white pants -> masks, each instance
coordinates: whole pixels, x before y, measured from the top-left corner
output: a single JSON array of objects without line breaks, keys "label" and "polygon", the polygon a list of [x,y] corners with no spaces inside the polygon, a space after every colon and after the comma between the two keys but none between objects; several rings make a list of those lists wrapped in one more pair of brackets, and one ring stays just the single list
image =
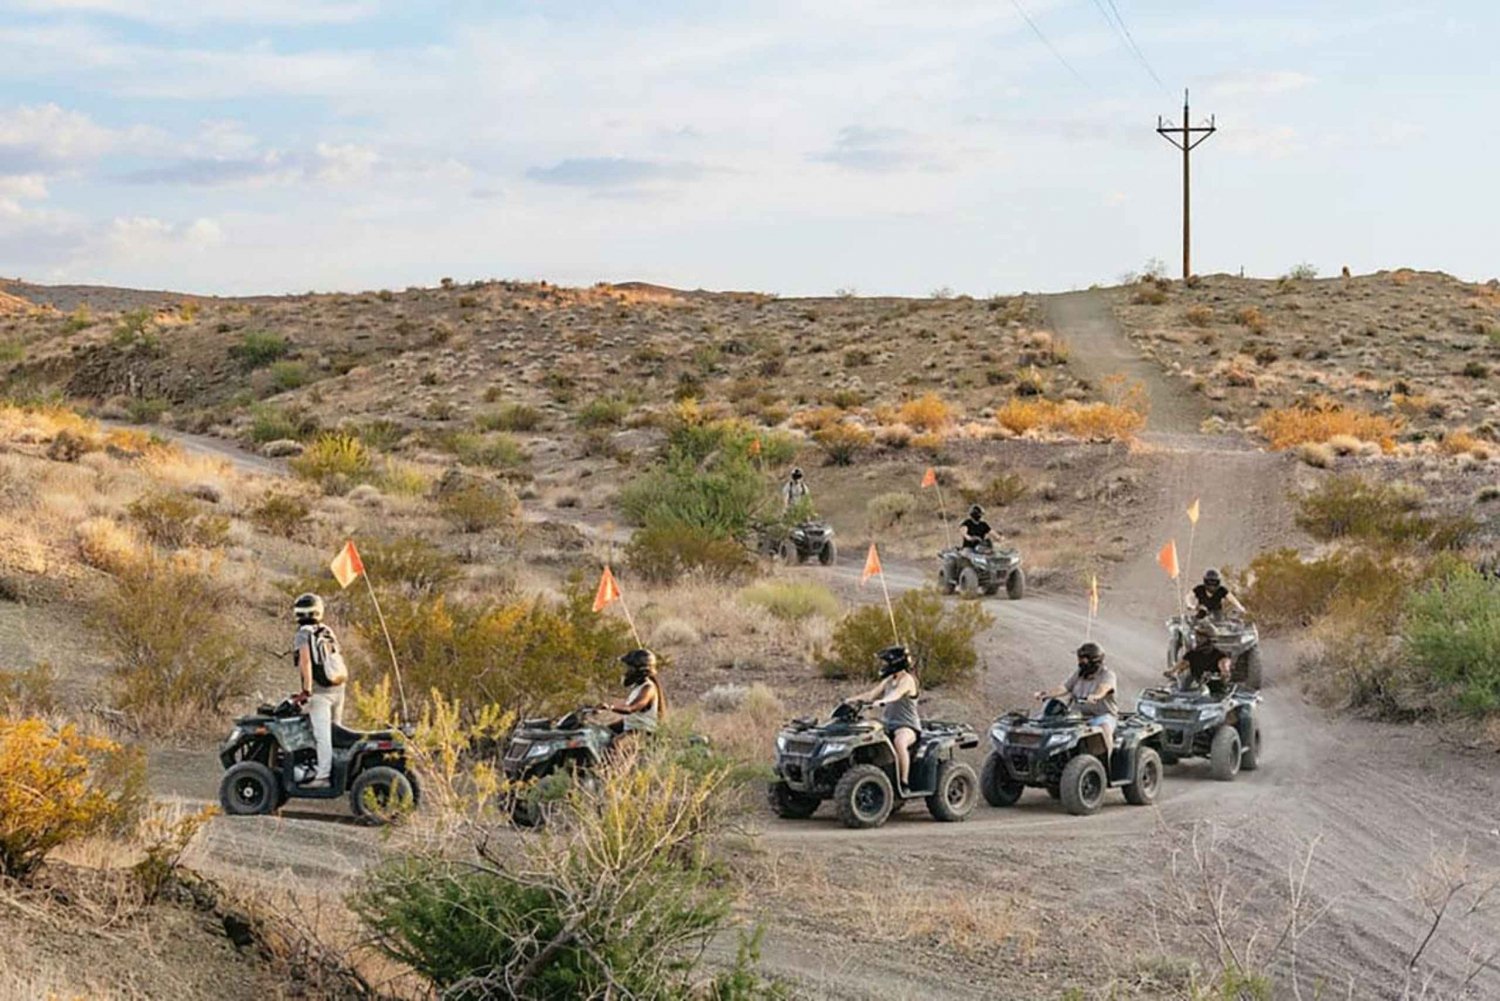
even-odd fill
[{"label": "white pants", "polygon": [[330,778],[333,758],[332,737],[332,724],[342,724],[345,695],[343,685],[331,688],[314,687],[308,702],[308,711],[314,736],[317,759],[315,779],[325,780]]}]

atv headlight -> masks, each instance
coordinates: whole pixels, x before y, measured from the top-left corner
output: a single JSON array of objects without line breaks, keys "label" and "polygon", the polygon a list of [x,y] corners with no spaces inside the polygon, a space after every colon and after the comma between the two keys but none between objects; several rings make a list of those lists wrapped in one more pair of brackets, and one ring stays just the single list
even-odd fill
[{"label": "atv headlight", "polygon": [[532,745],[528,750],[526,756],[527,759],[544,756],[553,752],[556,748],[556,744],[551,742],[540,742]]},{"label": "atv headlight", "polygon": [[1049,736],[1045,745],[1049,747],[1063,744],[1073,739],[1073,735],[1065,732],[1063,733],[1056,733]]},{"label": "atv headlight", "polygon": [[1208,720],[1222,716],[1224,712],[1221,706],[1210,706],[1199,710],[1198,717],[1200,721]]},{"label": "atv headlight", "polygon": [[791,537],[796,540],[801,541],[805,539],[805,531],[798,529],[791,532]]},{"label": "atv headlight", "polygon": [[1138,703],[1137,708],[1138,713],[1143,716],[1148,718],[1155,719],[1157,715],[1157,708],[1154,704],[1148,703]]},{"label": "atv headlight", "polygon": [[997,723],[990,728],[990,736],[992,740],[998,744],[1004,743],[1008,735],[1008,726]]},{"label": "atv headlight", "polygon": [[847,742],[826,742],[822,747],[820,752],[822,756],[827,756],[845,751],[849,748]]},{"label": "atv headlight", "polygon": [[783,734],[779,734],[776,739],[776,748],[778,752],[785,752],[787,745],[787,737]]}]

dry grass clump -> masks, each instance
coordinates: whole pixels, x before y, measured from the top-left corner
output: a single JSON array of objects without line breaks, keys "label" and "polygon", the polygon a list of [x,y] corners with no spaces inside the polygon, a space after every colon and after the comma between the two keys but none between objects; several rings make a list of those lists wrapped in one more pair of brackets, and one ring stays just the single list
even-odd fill
[{"label": "dry grass clump", "polygon": [[1315,468],[1326,469],[1330,468],[1336,463],[1336,455],[1334,450],[1330,445],[1320,442],[1304,442],[1297,446],[1297,457],[1307,465]]},{"label": "dry grass clump", "polygon": [[111,518],[102,516],[89,519],[81,523],[75,531],[80,558],[87,565],[111,574],[119,574],[135,566],[142,556],[141,542],[133,531]]},{"label": "dry grass clump", "polygon": [[833,619],[839,615],[841,607],[837,596],[825,586],[811,581],[793,580],[766,580],[751,585],[740,592],[740,600],[752,606],[760,608],[782,621],[799,622],[814,617]]},{"label": "dry grass clump", "polygon": [[933,393],[928,393],[916,399],[908,401],[897,408],[897,421],[919,432],[942,432],[953,424],[956,414],[955,408]]},{"label": "dry grass clump", "polygon": [[1258,334],[1264,333],[1267,328],[1267,321],[1257,306],[1246,306],[1237,310],[1234,316],[1234,322],[1239,325],[1245,327],[1252,332]]},{"label": "dry grass clump", "polygon": [[866,502],[866,512],[871,531],[884,532],[898,527],[909,521],[918,508],[918,498],[913,494],[903,491],[891,491],[874,496]]},{"label": "dry grass clump", "polygon": [[1017,434],[1024,434],[1030,431],[1050,431],[1090,440],[1130,440],[1145,427],[1145,414],[1128,407],[1104,402],[1082,403],[1073,400],[1059,402],[1038,397],[1030,398],[1017,398],[1008,401],[995,412],[995,419],[1002,427]]},{"label": "dry grass clump", "polygon": [[1455,456],[1468,455],[1481,460],[1487,460],[1493,456],[1496,446],[1492,443],[1476,436],[1466,429],[1460,429],[1444,434],[1439,443],[1440,449],[1446,454]]},{"label": "dry grass clump", "polygon": [[847,466],[853,463],[855,458],[874,443],[874,434],[867,429],[849,422],[840,422],[823,427],[813,434],[813,440],[824,452],[830,465]]},{"label": "dry grass clump", "polygon": [[1257,428],[1268,440],[1272,448],[1278,450],[1292,448],[1307,442],[1325,443],[1338,436],[1348,436],[1363,442],[1376,442],[1385,452],[1394,448],[1394,438],[1401,426],[1399,419],[1375,414],[1339,403],[1326,397],[1318,397],[1294,406],[1268,411],[1257,424]]},{"label": "dry grass clump", "polygon": [[1214,318],[1214,311],[1210,306],[1200,304],[1190,307],[1185,313],[1185,320],[1192,326],[1201,328],[1206,327],[1212,323]]}]

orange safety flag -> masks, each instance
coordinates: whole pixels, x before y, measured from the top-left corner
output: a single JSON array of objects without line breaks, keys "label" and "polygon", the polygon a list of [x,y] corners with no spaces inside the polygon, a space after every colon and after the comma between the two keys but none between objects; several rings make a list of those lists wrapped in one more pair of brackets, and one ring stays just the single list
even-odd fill
[{"label": "orange safety flag", "polygon": [[1187,515],[1190,521],[1193,525],[1197,525],[1200,514],[1200,500],[1196,498],[1187,509]]},{"label": "orange safety flag", "polygon": [[860,582],[862,587],[870,577],[883,572],[876,546],[872,541],[870,545]]},{"label": "orange safety flag", "polygon": [[361,558],[352,540],[346,542],[346,544],[330,563],[330,569],[342,588],[346,588],[365,572]]},{"label": "orange safety flag", "polygon": [[923,489],[936,486],[938,482],[934,467],[928,467],[921,482],[921,487]]},{"label": "orange safety flag", "polygon": [[1090,616],[1097,617],[1099,606],[1099,593],[1098,588],[1097,575],[1093,575],[1091,581],[1089,608]]},{"label": "orange safety flag", "polygon": [[621,598],[621,592],[609,566],[605,565],[593,604],[593,610],[596,614]]},{"label": "orange safety flag", "polygon": [[1171,579],[1176,580],[1180,576],[1180,571],[1175,540],[1171,540],[1158,552],[1157,561]]},{"label": "orange safety flag", "polygon": [[761,438],[757,437],[753,439],[748,448],[749,455],[754,456],[760,456],[762,448]]}]

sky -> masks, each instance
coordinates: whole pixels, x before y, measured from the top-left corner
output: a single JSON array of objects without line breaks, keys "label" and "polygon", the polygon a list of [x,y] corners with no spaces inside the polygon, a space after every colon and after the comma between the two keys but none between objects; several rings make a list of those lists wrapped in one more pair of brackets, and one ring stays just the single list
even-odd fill
[{"label": "sky", "polygon": [[1496,151],[1500,146],[1500,6],[1491,2],[1056,0],[757,0],[753,3],[499,0],[0,0],[0,274],[48,283],[85,282],[224,294],[351,290],[497,278],[542,279],[573,285],[640,279],[684,288],[753,289],[785,295],[1007,293],[1109,284],[1155,260],[1180,267],[1181,156],[1155,132],[1158,114],[1180,123],[1183,87],[1192,88],[1194,122],[1213,114],[1220,129],[1194,153],[1194,271],[1276,276],[1305,261],[1326,274],[1410,266],[1484,280],[1500,273]]}]

